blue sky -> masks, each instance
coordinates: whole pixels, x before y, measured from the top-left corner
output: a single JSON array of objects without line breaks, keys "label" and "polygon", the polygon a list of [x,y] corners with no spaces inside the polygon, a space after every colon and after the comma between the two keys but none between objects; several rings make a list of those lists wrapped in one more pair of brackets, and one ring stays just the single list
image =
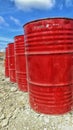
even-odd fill
[{"label": "blue sky", "polygon": [[0,0],[0,50],[5,48],[8,43],[13,42],[13,40],[14,36],[19,35],[24,33],[23,30],[23,25],[28,22],[34,20],[42,18],[51,17],[66,17],[73,18],[73,0]]}]

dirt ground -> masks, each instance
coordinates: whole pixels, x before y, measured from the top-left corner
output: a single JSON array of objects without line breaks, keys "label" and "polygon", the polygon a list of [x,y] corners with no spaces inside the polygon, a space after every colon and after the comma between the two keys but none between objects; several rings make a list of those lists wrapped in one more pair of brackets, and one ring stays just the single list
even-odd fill
[{"label": "dirt ground", "polygon": [[4,68],[3,63],[4,62],[0,61],[0,130],[73,130],[73,112],[68,113],[64,115],[58,116],[53,116],[49,115],[39,114],[35,112],[30,108],[28,98],[28,93],[24,93],[18,90],[18,88],[17,84],[11,83],[9,80],[9,78],[5,78],[4,73]]}]

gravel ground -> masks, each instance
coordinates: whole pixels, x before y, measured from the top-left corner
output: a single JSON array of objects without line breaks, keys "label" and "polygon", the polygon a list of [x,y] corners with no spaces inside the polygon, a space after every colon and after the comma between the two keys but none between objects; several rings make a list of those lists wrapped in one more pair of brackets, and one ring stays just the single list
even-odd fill
[{"label": "gravel ground", "polygon": [[30,108],[28,98],[28,94],[26,93],[24,93],[18,90],[17,85],[17,84],[10,83],[9,78],[5,78],[4,75],[4,70],[3,63],[0,62],[0,130],[73,130],[73,112],[68,113],[64,115],[58,116],[53,116],[49,115],[39,114],[35,112]]}]

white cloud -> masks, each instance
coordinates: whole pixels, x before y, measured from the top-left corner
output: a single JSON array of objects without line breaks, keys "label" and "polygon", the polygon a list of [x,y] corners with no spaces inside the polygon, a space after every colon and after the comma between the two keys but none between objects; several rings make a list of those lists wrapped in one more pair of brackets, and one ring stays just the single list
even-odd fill
[{"label": "white cloud", "polygon": [[12,16],[10,16],[10,19],[17,25],[21,26],[20,21],[16,18]]},{"label": "white cloud", "polygon": [[12,0],[10,1],[14,1],[17,8],[23,10],[27,10],[25,11],[29,10],[34,9],[32,8],[39,9],[49,9],[53,8],[55,4],[55,0]]},{"label": "white cloud", "polygon": [[9,25],[1,15],[0,18],[0,25],[9,26]]}]

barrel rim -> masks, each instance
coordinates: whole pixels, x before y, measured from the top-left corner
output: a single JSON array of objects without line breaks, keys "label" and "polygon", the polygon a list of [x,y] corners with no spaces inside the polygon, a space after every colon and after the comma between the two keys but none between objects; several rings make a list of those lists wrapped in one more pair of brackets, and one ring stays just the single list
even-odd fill
[{"label": "barrel rim", "polygon": [[20,37],[20,36],[24,36],[24,34],[20,34],[22,35],[18,35],[14,36],[14,39]]},{"label": "barrel rim", "polygon": [[12,43],[8,43],[8,45],[14,44],[14,42],[10,42]]},{"label": "barrel rim", "polygon": [[64,19],[69,20],[73,20],[73,18],[61,17],[51,17],[53,18],[49,17],[51,18],[42,18],[35,20],[33,20],[24,24],[23,27],[23,28],[27,25],[31,23],[32,23],[44,20],[48,20],[52,19],[50,20],[57,19]]}]

